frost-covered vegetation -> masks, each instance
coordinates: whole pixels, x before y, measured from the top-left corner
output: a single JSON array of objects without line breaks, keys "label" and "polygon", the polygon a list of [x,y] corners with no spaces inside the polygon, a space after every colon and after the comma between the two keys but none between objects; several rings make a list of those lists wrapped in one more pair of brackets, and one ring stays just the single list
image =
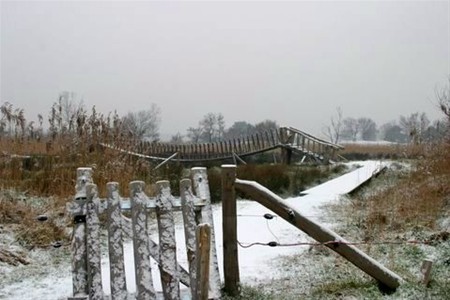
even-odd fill
[{"label": "frost-covered vegetation", "polygon": [[[243,287],[241,299],[373,299],[424,298],[447,299],[450,274],[450,144],[448,138],[437,142],[398,146],[363,145],[348,149],[369,156],[364,158],[392,158],[397,159],[387,171],[371,181],[369,185],[340,200],[338,205],[323,207],[329,219],[335,220],[335,230],[349,241],[362,241],[368,244],[359,246],[364,251],[404,278],[406,282],[393,294],[386,293],[370,278],[352,265],[322,246],[316,246],[298,256],[285,257],[273,262],[273,271],[283,275],[253,287]],[[71,221],[65,210],[65,204],[73,198],[76,167],[89,166],[94,169],[94,182],[100,186],[100,196],[104,197],[106,182],[118,180],[123,196],[127,196],[129,182],[138,178],[147,182],[148,196],[156,192],[153,183],[161,179],[169,179],[176,194],[178,181],[187,175],[186,168],[174,164],[152,172],[153,163],[137,158],[131,158],[111,150],[96,147],[98,142],[113,140],[126,149],[136,140],[125,133],[122,120],[116,115],[103,116],[95,111],[76,110],[76,114],[64,121],[62,112],[57,105],[52,108],[49,118],[51,126],[49,135],[42,135],[41,127],[26,126],[23,110],[7,111],[0,141],[2,151],[0,162],[0,298],[9,285],[12,289],[24,278],[32,275],[45,277],[59,268],[70,269],[69,252]],[[322,167],[249,164],[238,168],[238,178],[258,181],[280,195],[297,195],[301,190],[342,174],[346,169],[338,166]],[[210,166],[208,174],[213,201],[220,199],[220,178],[218,169]],[[421,282],[420,266],[425,257],[434,260],[431,283],[426,288]],[[414,240],[422,243],[377,244],[384,241],[407,241]],[[449,102],[442,101],[443,108],[448,108]]]},{"label": "frost-covered vegetation", "polygon": [[[395,291],[387,291],[379,287],[375,281],[341,257],[323,246],[311,246],[309,250],[297,256],[283,257],[273,263],[274,271],[284,274],[281,278],[250,287],[244,287],[242,295],[239,299],[448,299],[448,288],[450,284],[450,160],[449,142],[445,141],[425,148],[420,159],[393,163],[391,167],[364,187],[347,196],[342,197],[338,204],[322,207],[326,214],[325,219],[335,221],[335,230],[348,240],[365,243],[358,247],[401,276],[406,281]],[[424,259],[431,259],[433,263],[430,283],[426,287],[422,282],[423,275],[420,270]],[[382,242],[396,242],[391,244]],[[419,243],[408,243],[414,241]]]}]

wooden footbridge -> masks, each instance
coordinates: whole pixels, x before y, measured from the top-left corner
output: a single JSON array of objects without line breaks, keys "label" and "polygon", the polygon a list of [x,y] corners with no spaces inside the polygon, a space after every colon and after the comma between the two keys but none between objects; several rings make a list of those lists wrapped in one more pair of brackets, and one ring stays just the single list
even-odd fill
[{"label": "wooden footbridge", "polygon": [[121,151],[131,155],[153,160],[162,160],[163,163],[168,161],[183,162],[202,162],[232,160],[236,162],[246,163],[242,158],[270,151],[277,149],[281,149],[281,159],[282,163],[290,164],[294,153],[298,154],[302,157],[301,161],[310,160],[316,163],[326,163],[336,159],[338,151],[344,148],[343,147],[318,138],[292,127],[281,127],[277,130],[270,130],[239,138],[210,143],[184,144],[161,143],[149,142],[141,142],[131,151],[120,149],[112,145],[101,144],[103,146]]}]

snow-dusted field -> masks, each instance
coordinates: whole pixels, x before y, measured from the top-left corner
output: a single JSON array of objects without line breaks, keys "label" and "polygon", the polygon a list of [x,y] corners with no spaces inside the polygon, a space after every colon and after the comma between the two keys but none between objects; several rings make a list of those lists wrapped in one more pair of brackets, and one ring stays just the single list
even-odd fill
[{"label": "snow-dusted field", "polygon": [[[52,253],[38,252],[35,256],[36,264],[42,264],[42,270],[27,272],[26,268],[37,268],[29,266],[16,267],[0,267],[0,272],[7,273],[8,278],[14,278],[14,283],[5,285],[0,282],[0,299],[64,299],[71,295],[72,289],[70,264],[67,260],[55,265],[51,263]],[[238,204],[238,240],[243,244],[276,241],[280,243],[291,243],[309,241],[308,237],[289,223],[278,217],[270,220],[265,219],[263,215],[271,212],[254,201],[240,200]],[[370,161],[366,162],[357,162],[361,167],[349,173],[303,192],[303,196],[286,199],[286,201],[307,216],[326,226],[331,226],[332,222],[323,223],[320,218],[322,214],[319,206],[337,201],[340,195],[348,193],[367,180],[387,164],[380,162]],[[293,255],[305,251],[305,247],[273,247],[255,246],[248,248],[239,247],[239,260],[241,280],[245,284],[252,285],[273,279],[279,276],[276,269],[276,259],[282,255]],[[222,213],[220,205],[213,205],[217,250],[221,277],[223,275],[221,262],[223,258],[222,237]],[[127,285],[130,292],[135,291],[135,286],[133,268],[133,253],[131,240],[125,244]],[[187,261],[184,246],[184,239],[183,228],[180,223],[176,228],[179,263],[187,268]],[[108,256],[105,256],[102,262],[103,282],[105,294],[110,293],[109,280]],[[155,288],[161,291],[158,268],[154,261],[152,267]],[[158,240],[155,229],[155,233],[151,238]]]}]

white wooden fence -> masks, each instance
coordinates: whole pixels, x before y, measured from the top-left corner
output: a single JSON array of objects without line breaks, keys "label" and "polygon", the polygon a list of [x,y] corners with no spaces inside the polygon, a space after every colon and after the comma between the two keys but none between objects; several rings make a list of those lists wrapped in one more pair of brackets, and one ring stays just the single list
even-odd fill
[{"label": "white wooden fence", "polygon": [[[68,300],[89,299],[126,299],[130,294],[127,290],[125,272],[123,243],[127,232],[132,238],[135,265],[136,299],[156,299],[157,295],[152,280],[151,257],[158,263],[164,299],[180,299],[180,282],[190,288],[192,299],[218,299],[220,295],[220,281],[214,236],[214,228],[208,182],[205,168],[193,168],[191,171],[193,182],[189,179],[183,179],[180,183],[180,200],[175,199],[171,194],[169,181],[160,181],[156,183],[158,194],[156,198],[149,198],[145,193],[145,184],[142,180],[129,183],[130,199],[120,198],[118,182],[107,183],[107,199],[99,199],[97,186],[92,182],[92,168],[77,168],[76,194],[73,202],[68,203],[68,211],[72,214],[74,222],[72,244],[73,297]],[[105,219],[108,233],[108,247],[110,267],[110,279],[111,297],[106,297],[102,287],[100,221]],[[188,262],[188,271],[177,263],[174,216],[174,210],[182,210]],[[159,235],[159,244],[151,239],[148,225],[149,211],[156,212]],[[130,211],[131,220],[123,216],[122,211]]]}]

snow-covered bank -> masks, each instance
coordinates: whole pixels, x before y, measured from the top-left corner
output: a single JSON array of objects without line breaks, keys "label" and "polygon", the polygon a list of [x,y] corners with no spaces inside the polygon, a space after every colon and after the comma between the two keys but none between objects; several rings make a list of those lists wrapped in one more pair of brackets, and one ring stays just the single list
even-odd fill
[{"label": "snow-covered bank", "polygon": [[[307,236],[287,222],[280,218],[266,219],[263,215],[271,212],[254,201],[242,200],[238,202],[238,238],[241,243],[246,244],[256,242],[266,243],[272,241],[283,243],[302,242],[308,240]],[[38,271],[28,278],[17,278],[17,282],[4,286],[0,284],[0,299],[62,299],[71,295],[72,289],[70,266],[67,262],[57,266],[49,265],[40,275]],[[303,192],[304,196],[287,199],[288,203],[298,209],[305,215],[317,220],[321,216],[320,206],[337,200],[339,195],[347,193],[363,183],[386,164],[378,162],[358,162],[362,167],[335,179]],[[239,259],[241,279],[243,283],[251,285],[278,277],[276,269],[272,263],[278,257],[282,255],[294,255],[305,250],[305,247],[268,247],[257,246],[249,248],[239,248]],[[221,264],[223,254],[222,241],[222,214],[221,205],[213,205],[217,249],[220,271],[223,275]],[[126,242],[125,247],[127,285],[130,292],[135,290],[133,266],[133,252],[131,242]],[[181,265],[187,267],[187,262],[184,244],[183,224],[179,223],[176,227],[178,258]],[[106,255],[102,262],[103,281],[105,293],[109,294],[109,278],[108,259]],[[158,267],[153,260],[152,270],[155,288],[161,290]],[[152,238],[157,241],[157,231],[153,230]],[[151,228],[155,228],[155,224],[150,224]]]}]

